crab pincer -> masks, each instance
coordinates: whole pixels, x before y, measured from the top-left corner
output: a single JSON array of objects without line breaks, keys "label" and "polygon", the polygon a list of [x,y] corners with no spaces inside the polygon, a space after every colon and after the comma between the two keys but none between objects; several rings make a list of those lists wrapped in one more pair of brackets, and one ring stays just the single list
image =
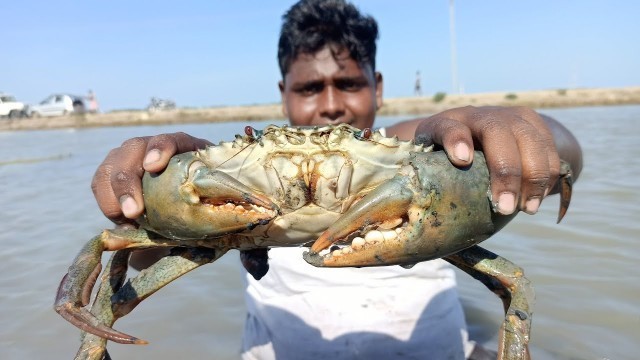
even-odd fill
[{"label": "crab pincer", "polygon": [[[394,177],[381,184],[355,204],[346,212],[319,237],[305,256],[305,260],[313,265],[333,267],[350,266],[409,265],[419,262],[446,256],[484,241],[508,222],[513,216],[502,217],[493,213],[487,193],[489,187],[488,172],[483,155],[476,151],[473,165],[463,169],[453,167],[443,152],[413,153],[406,166]],[[347,246],[328,254],[320,255],[321,251],[341,242]]]},{"label": "crab pincer", "polygon": [[561,160],[560,175],[560,186],[560,207],[558,215],[557,222],[558,224],[562,220],[566,213],[569,207],[572,194],[573,184],[573,172],[568,162]]},{"label": "crab pincer", "polygon": [[[174,156],[165,171],[159,175],[145,174],[143,181],[145,208],[150,209],[138,221],[145,227],[151,228],[156,232],[168,237],[177,237],[183,239],[197,239],[218,237],[243,231],[267,223],[279,214],[279,207],[269,198],[244,184],[226,173],[209,168],[197,157],[190,153]],[[176,189],[171,192],[166,189]]]}]

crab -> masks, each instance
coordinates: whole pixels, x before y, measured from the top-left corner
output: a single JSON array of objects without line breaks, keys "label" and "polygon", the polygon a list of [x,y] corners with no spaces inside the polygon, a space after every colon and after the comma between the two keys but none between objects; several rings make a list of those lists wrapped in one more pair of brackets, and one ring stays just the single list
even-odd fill
[{"label": "crab", "polygon": [[[267,271],[266,248],[286,246],[307,246],[304,258],[311,265],[321,267],[411,266],[419,262],[442,258],[478,279],[503,300],[505,315],[500,332],[499,359],[523,359],[529,357],[528,348],[533,290],[520,267],[478,246],[514,218],[515,214],[504,216],[497,213],[489,195],[489,176],[483,153],[475,152],[472,166],[461,169],[451,165],[444,152],[343,124],[336,126],[306,128],[269,126],[262,131],[249,127],[233,141],[174,156],[163,173],[143,175],[143,191],[146,211],[138,220],[139,230],[105,230],[87,243],[77,256],[59,286],[54,307],[61,316],[85,332],[77,358],[106,358],[106,340],[127,344],[145,344],[145,341],[113,329],[114,322],[129,313],[136,305],[171,281],[196,268],[214,261],[232,249],[240,250],[247,268],[257,279]],[[132,279],[125,279],[130,252],[155,247],[170,247],[172,252]],[[571,191],[571,170],[563,161],[560,220],[568,208]],[[86,309],[92,289],[101,272],[101,256],[104,251],[115,251],[101,277],[101,283],[90,311]]]}]

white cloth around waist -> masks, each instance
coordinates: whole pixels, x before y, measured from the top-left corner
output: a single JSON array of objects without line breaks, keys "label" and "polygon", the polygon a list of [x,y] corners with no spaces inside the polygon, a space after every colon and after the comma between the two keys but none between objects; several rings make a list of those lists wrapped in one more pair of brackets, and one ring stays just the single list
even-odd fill
[{"label": "white cloth around waist", "polygon": [[391,358],[399,352],[405,354],[404,358],[444,358],[462,359],[471,352],[473,345],[468,343],[464,316],[455,287],[455,272],[443,259],[420,263],[408,270],[399,266],[361,268],[315,268],[302,259],[303,248],[276,248],[269,251],[270,271],[258,282],[245,272],[248,316],[243,341],[243,359],[285,359],[342,358],[346,359],[367,358],[373,354],[385,354]]}]

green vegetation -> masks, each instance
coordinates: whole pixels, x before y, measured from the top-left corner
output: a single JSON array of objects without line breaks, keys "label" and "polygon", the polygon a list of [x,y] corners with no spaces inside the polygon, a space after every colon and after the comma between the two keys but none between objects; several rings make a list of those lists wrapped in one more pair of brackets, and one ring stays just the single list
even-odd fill
[{"label": "green vegetation", "polygon": [[513,100],[517,99],[517,95],[513,93],[509,93],[505,95],[505,99],[509,100]]},{"label": "green vegetation", "polygon": [[446,93],[444,92],[437,92],[433,97],[433,101],[434,103],[438,103],[444,100],[446,96]]},{"label": "green vegetation", "polygon": [[558,95],[565,96],[567,94],[567,90],[565,89],[558,89],[557,91]]}]

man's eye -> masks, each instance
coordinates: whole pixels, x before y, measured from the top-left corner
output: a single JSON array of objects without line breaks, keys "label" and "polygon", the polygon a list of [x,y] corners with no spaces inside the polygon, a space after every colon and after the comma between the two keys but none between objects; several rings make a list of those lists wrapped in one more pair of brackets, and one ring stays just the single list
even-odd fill
[{"label": "man's eye", "polygon": [[340,89],[344,91],[356,91],[360,90],[363,86],[361,83],[354,81],[343,81],[338,84]]},{"label": "man's eye", "polygon": [[323,87],[321,84],[309,84],[298,89],[297,92],[302,95],[304,96],[308,96],[316,94],[322,91]]}]

